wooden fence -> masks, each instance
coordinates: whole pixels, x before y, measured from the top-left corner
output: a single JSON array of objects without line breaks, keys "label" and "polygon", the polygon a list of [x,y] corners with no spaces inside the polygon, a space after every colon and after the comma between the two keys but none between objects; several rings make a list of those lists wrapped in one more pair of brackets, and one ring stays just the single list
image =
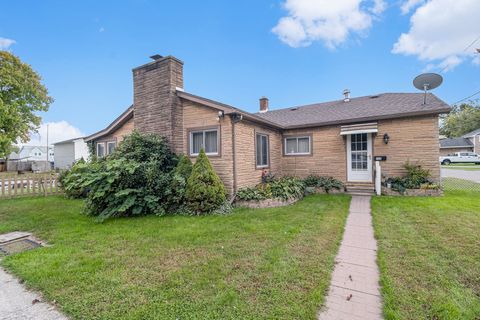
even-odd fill
[{"label": "wooden fence", "polygon": [[42,196],[53,195],[63,193],[59,185],[58,176],[49,174],[42,175],[40,174],[30,175],[24,174],[26,175],[18,175],[11,177],[0,177],[0,198],[9,198],[25,196]]}]

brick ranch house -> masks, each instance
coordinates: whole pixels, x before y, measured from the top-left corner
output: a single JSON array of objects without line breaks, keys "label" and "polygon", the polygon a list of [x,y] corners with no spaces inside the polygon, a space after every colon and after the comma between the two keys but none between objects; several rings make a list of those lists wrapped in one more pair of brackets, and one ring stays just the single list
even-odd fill
[{"label": "brick ranch house", "polygon": [[87,142],[94,144],[98,156],[108,155],[123,138],[134,130],[145,133],[157,133],[166,137],[172,149],[178,154],[188,154],[193,161],[203,147],[230,195],[234,194],[239,188],[256,185],[260,182],[263,169],[278,175],[291,175],[303,177],[313,174],[332,176],[347,184],[347,188],[362,185],[373,189],[374,170],[372,164],[374,156],[387,156],[386,161],[382,161],[382,173],[387,176],[396,176],[404,174],[403,165],[406,161],[417,162],[430,170],[434,179],[440,179],[438,115],[449,112],[449,105],[430,93],[424,106],[422,93],[387,93],[350,99],[347,92],[345,99],[270,111],[267,98],[260,98],[260,111],[253,114],[231,106],[183,91],[183,62],[174,57],[154,55],[151,62],[133,69],[134,103],[106,128],[86,138]]}]

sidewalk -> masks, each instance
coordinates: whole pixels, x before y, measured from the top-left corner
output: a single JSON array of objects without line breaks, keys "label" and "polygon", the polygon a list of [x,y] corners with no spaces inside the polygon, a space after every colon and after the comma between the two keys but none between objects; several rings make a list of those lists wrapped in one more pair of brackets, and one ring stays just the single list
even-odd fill
[{"label": "sidewalk", "polygon": [[319,315],[319,320],[373,320],[382,319],[382,305],[379,284],[379,273],[376,258],[377,243],[374,237],[370,207],[370,196],[353,196],[342,242],[335,261],[336,265],[332,277],[326,303]]},{"label": "sidewalk", "polygon": [[15,278],[0,268],[0,319],[5,320],[66,320],[67,318],[55,309],[55,307],[42,301],[41,297],[37,294],[29,291]]}]

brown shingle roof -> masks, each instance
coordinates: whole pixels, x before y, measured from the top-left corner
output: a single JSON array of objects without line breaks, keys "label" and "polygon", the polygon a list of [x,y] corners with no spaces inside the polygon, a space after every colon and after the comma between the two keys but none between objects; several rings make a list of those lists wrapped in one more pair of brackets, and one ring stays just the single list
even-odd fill
[{"label": "brown shingle roof", "polygon": [[320,126],[332,124],[341,124],[374,120],[386,119],[420,115],[446,113],[450,111],[450,107],[444,102],[430,92],[427,97],[427,104],[423,106],[423,93],[384,93],[377,95],[351,98],[349,102],[345,102],[341,100],[327,102],[295,107],[269,111],[265,113],[256,113],[255,115],[266,120],[276,123],[285,128],[298,128],[312,126]]}]

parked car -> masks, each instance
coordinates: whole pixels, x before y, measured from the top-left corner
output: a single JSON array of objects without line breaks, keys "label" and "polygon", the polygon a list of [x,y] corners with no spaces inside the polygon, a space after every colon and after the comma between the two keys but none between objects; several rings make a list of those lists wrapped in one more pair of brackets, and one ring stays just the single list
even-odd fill
[{"label": "parked car", "polygon": [[448,165],[452,163],[471,163],[480,164],[480,157],[478,154],[471,152],[458,152],[453,154],[445,156],[441,156],[439,157],[441,165]]}]

